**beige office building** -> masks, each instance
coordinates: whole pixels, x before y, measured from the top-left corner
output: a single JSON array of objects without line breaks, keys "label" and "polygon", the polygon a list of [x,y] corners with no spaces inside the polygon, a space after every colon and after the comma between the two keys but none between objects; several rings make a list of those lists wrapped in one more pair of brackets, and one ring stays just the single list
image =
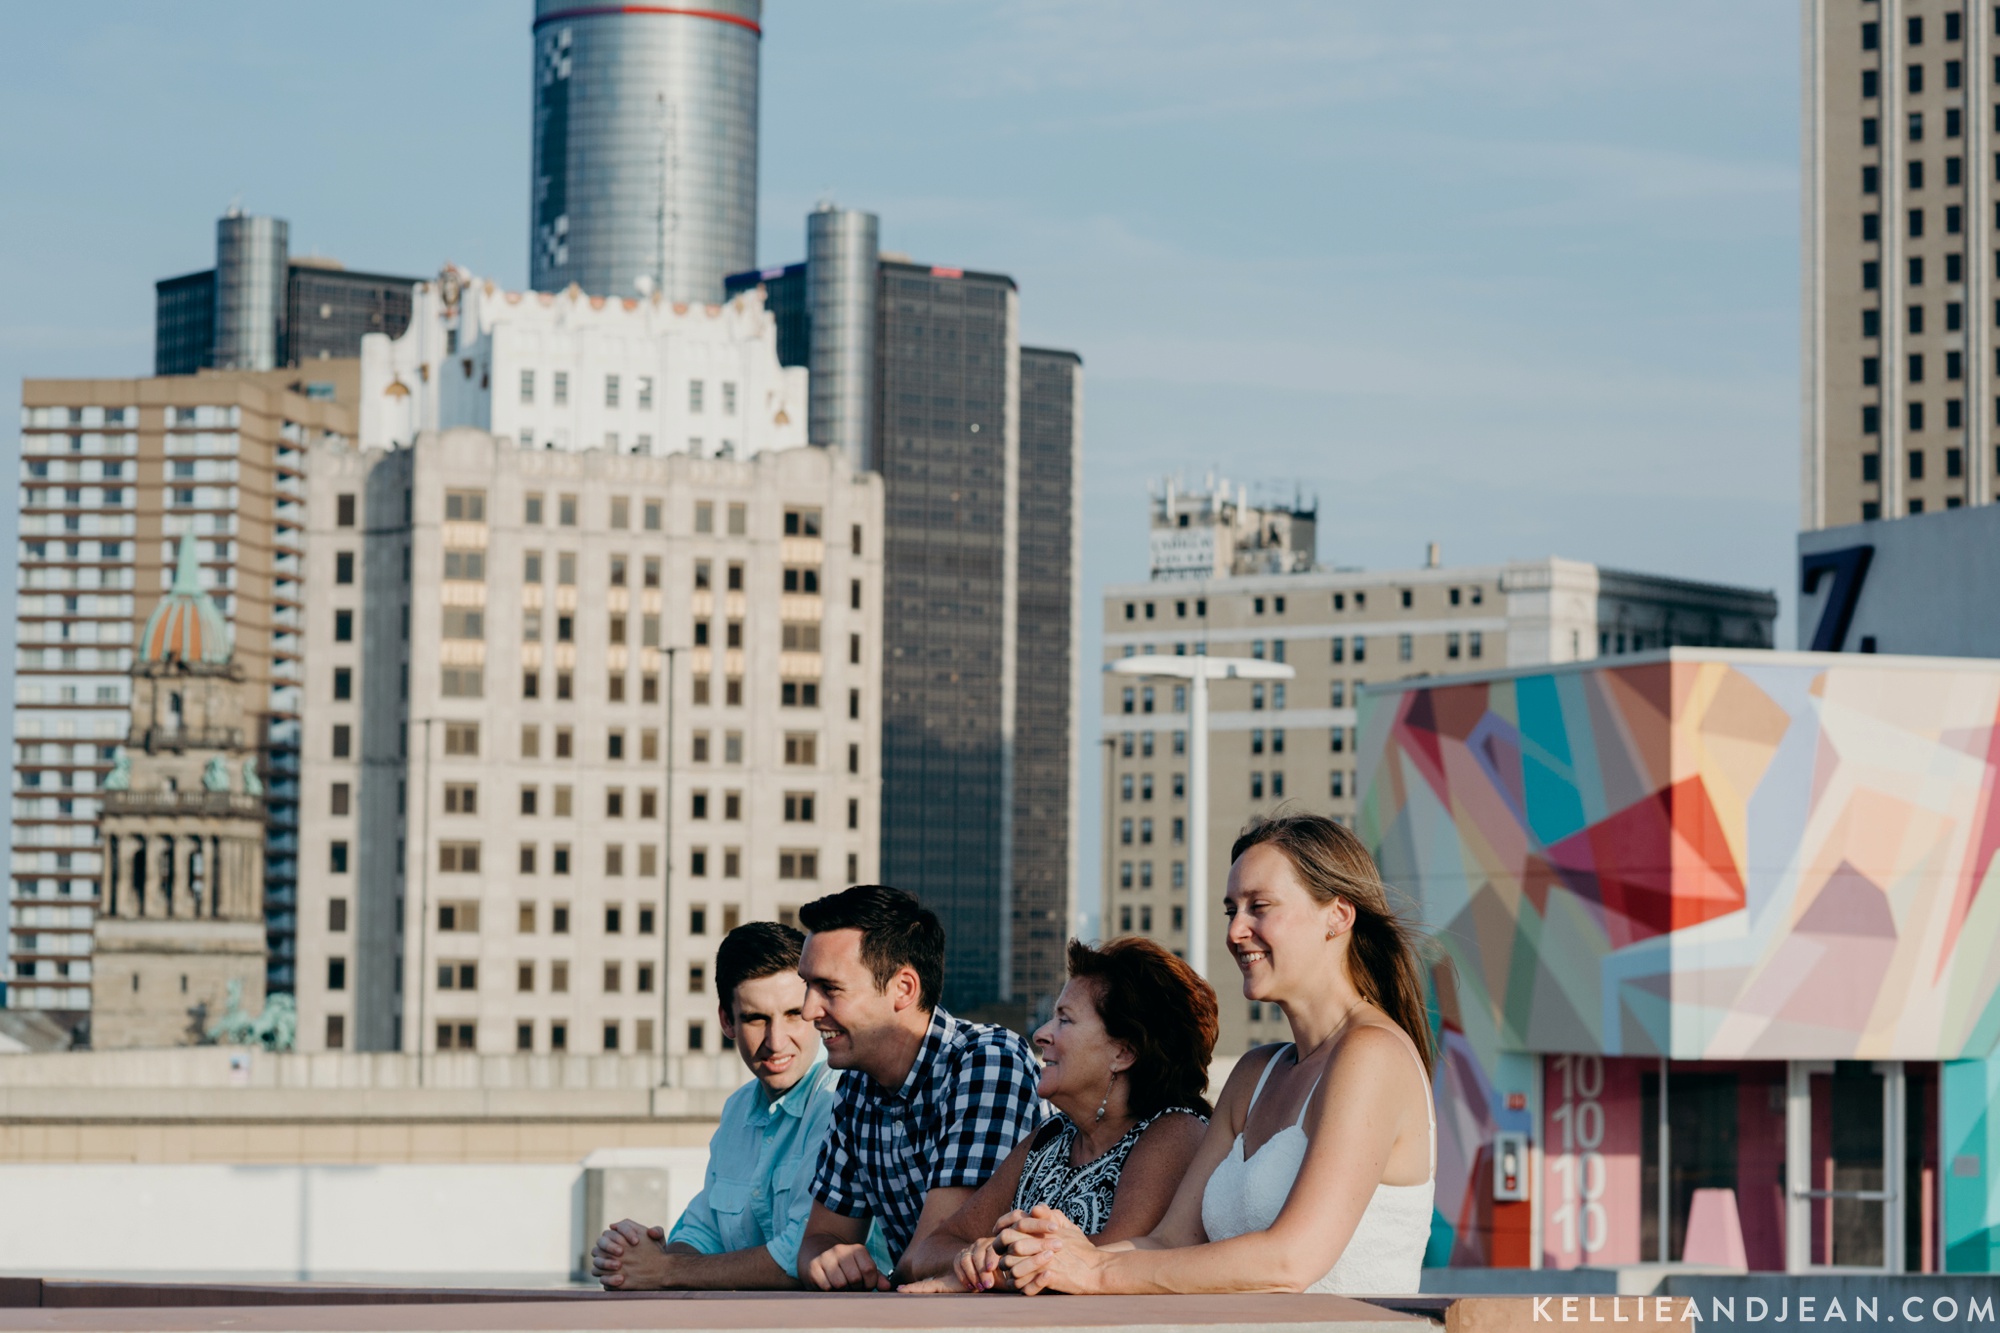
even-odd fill
[{"label": "beige office building", "polygon": [[[1152,498],[1152,579],[1106,589],[1103,621],[1104,661],[1147,656],[1236,656],[1286,663],[1297,673],[1290,681],[1222,680],[1210,686],[1208,975],[1222,997],[1222,1053],[1286,1036],[1282,1015],[1241,1001],[1220,907],[1231,843],[1251,818],[1283,809],[1353,819],[1358,791],[1355,737],[1360,692],[1371,683],[1652,651],[1678,645],[1770,648],[1778,603],[1770,592],[1668,579],[1557,559],[1447,568],[1432,559],[1421,567],[1386,571],[1330,570],[1315,563],[1316,512],[1302,505],[1260,507],[1225,482],[1189,492],[1165,486]],[[1106,674],[1101,679],[1104,799],[1101,934],[1146,934],[1179,951],[1186,941],[1188,704],[1183,682]]]},{"label": "beige office building", "polygon": [[1996,438],[1995,281],[1993,24],[1977,10],[1910,0],[1805,0],[1803,81],[1803,386],[1802,528],[1810,530],[1992,502],[2000,492]]},{"label": "beige office building", "polygon": [[101,789],[129,732],[134,644],[139,628],[170,589],[180,536],[196,537],[201,583],[230,622],[250,710],[248,739],[264,772],[271,847],[267,901],[271,984],[282,989],[290,980],[292,769],[296,731],[305,451],[314,445],[343,444],[354,435],[356,362],[326,361],[309,368],[132,379],[28,380],[23,384],[20,536],[16,611],[11,902],[7,906],[6,1002],[9,1008],[54,1011],[75,1024],[90,1007],[92,931],[102,876]]},{"label": "beige office building", "polygon": [[719,937],[742,920],[793,918],[800,904],[877,873],[882,490],[879,477],[853,474],[839,453],[800,446],[733,460],[530,449],[475,429],[420,435],[412,449],[316,452],[311,461],[299,1000],[302,1049],[711,1052],[719,1048],[711,967]]}]

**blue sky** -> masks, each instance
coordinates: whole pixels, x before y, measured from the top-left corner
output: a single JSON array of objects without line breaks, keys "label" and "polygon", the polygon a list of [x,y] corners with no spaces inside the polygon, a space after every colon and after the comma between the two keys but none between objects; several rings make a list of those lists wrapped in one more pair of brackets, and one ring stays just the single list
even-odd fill
[{"label": "blue sky", "polygon": [[[804,214],[821,195],[880,213],[884,246],[928,261],[1007,271],[1020,282],[1024,339],[1079,350],[1086,362],[1085,622],[1094,627],[1102,585],[1145,575],[1143,479],[1169,472],[1299,484],[1321,498],[1321,559],[1377,567],[1417,563],[1432,539],[1450,563],[1548,555],[1778,589],[1789,621],[1798,470],[1798,19],[1791,0],[1681,0],[1668,6],[1577,0],[1401,5],[1307,2],[766,0],[760,262],[800,257]],[[377,270],[428,273],[447,259],[519,286],[527,261],[529,9],[523,2],[96,3],[11,12],[0,95],[0,389],[17,401],[22,376],[147,374],[151,364],[152,282],[211,263],[213,220],[232,200],[291,220],[293,247]],[[1085,777],[1083,892],[1095,890],[1095,776]]]}]

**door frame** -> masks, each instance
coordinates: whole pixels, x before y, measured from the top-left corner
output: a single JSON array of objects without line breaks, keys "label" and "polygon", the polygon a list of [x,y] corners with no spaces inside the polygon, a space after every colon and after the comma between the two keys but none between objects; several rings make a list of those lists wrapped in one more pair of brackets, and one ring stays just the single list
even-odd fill
[{"label": "door frame", "polygon": [[[1875,1061],[1871,1068],[1883,1077],[1883,1189],[1870,1191],[1825,1191],[1812,1188],[1812,1125],[1811,1080],[1815,1074],[1833,1074],[1833,1060],[1789,1061],[1786,1109],[1786,1268],[1789,1273],[1857,1272],[1894,1274],[1904,1272],[1905,1248],[1904,1164],[1907,1136],[1905,1071],[1902,1061]],[[1812,1202],[1819,1198],[1852,1198],[1879,1203],[1883,1209],[1884,1264],[1879,1267],[1816,1265],[1811,1262]]]}]

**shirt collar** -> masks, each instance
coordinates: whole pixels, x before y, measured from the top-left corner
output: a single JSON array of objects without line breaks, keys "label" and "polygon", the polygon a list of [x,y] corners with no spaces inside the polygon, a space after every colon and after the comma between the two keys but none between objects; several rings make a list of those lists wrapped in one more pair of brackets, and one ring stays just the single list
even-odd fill
[{"label": "shirt collar", "polygon": [[813,1063],[803,1077],[783,1094],[773,1100],[760,1083],[749,1119],[752,1124],[766,1123],[780,1114],[803,1120],[814,1092],[824,1080],[826,1072],[826,1053],[822,1044]]},{"label": "shirt collar", "polygon": [[878,1100],[908,1101],[912,1099],[947,1041],[961,1024],[941,1006],[933,1010],[929,1026],[904,1081],[894,1090],[882,1089],[872,1078],[868,1080],[869,1091]]}]

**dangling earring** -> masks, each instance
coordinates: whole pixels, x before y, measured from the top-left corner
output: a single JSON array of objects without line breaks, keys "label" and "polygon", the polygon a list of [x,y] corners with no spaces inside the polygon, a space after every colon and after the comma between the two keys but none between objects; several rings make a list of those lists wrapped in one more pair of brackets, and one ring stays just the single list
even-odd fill
[{"label": "dangling earring", "polygon": [[1095,1123],[1101,1123],[1106,1114],[1111,1087],[1117,1075],[1117,1071],[1113,1070],[1108,1082],[1106,1091],[1095,1114]]}]

